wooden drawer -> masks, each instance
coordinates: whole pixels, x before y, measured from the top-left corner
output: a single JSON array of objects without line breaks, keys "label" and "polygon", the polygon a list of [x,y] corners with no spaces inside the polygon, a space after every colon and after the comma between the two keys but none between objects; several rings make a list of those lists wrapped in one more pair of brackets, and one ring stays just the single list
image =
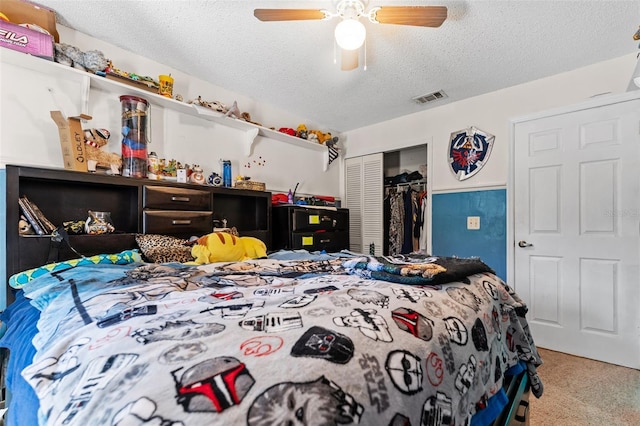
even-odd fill
[{"label": "wooden drawer", "polygon": [[150,209],[185,210],[202,211],[211,210],[211,194],[208,190],[155,186],[144,186],[143,193],[143,208]]},{"label": "wooden drawer", "polygon": [[333,230],[348,230],[349,222],[348,210],[343,210],[305,209],[294,209],[292,213],[291,231],[295,232],[300,231]]},{"label": "wooden drawer", "polygon": [[292,249],[304,249],[310,251],[326,250],[328,252],[335,252],[349,248],[349,239],[348,232],[296,232],[292,233]]},{"label": "wooden drawer", "polygon": [[160,234],[189,235],[200,236],[209,233],[213,231],[213,213],[210,211],[161,211],[147,210],[143,212],[143,233],[149,233]]}]

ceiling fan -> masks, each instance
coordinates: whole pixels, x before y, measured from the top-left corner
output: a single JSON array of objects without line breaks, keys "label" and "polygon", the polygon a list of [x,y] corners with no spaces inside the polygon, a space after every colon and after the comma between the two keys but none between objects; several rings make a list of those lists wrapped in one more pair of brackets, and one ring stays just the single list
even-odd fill
[{"label": "ceiling fan", "polygon": [[254,9],[254,16],[261,21],[269,22],[274,21],[325,20],[337,17],[342,19],[335,29],[334,33],[336,42],[341,49],[341,70],[350,70],[358,67],[358,50],[364,43],[366,36],[366,30],[364,26],[359,20],[363,16],[368,18],[372,23],[433,27],[439,27],[447,17],[447,8],[443,6],[389,6],[375,7],[365,12],[365,0],[338,0],[336,6],[336,12],[320,9]]}]

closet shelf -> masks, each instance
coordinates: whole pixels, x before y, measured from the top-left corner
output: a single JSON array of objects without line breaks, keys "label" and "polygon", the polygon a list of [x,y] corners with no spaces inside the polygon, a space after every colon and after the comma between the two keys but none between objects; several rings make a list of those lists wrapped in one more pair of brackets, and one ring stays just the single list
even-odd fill
[{"label": "closet shelf", "polygon": [[1,49],[0,56],[2,63],[8,64],[46,74],[60,79],[77,80],[82,85],[84,110],[88,110],[89,89],[94,88],[120,95],[133,95],[142,97],[155,105],[184,114],[198,117],[228,127],[244,132],[243,142],[246,156],[251,155],[257,135],[273,140],[324,153],[322,157],[323,171],[327,171],[328,161],[328,150],[326,146],[299,138],[242,120],[227,117],[222,113],[203,107],[169,98],[113,80],[30,55],[7,49]]},{"label": "closet shelf", "polygon": [[427,184],[427,180],[425,179],[419,179],[421,180],[416,180],[412,181],[399,183],[395,184],[386,184],[385,183],[384,188],[398,188],[410,186],[415,185],[421,185],[425,186]]}]

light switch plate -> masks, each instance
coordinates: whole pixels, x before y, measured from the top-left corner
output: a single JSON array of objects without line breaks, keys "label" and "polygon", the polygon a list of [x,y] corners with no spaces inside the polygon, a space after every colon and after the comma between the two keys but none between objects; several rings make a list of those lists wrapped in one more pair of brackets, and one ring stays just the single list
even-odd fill
[{"label": "light switch plate", "polygon": [[480,228],[480,217],[478,216],[468,216],[467,219],[467,229],[470,230],[479,230]]}]

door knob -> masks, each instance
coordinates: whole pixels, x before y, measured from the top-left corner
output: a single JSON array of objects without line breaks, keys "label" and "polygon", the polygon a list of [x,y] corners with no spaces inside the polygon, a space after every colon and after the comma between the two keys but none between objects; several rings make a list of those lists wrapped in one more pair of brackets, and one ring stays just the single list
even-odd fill
[{"label": "door knob", "polygon": [[532,247],[534,245],[523,240],[522,240],[518,242],[518,246],[522,248],[528,247]]}]

